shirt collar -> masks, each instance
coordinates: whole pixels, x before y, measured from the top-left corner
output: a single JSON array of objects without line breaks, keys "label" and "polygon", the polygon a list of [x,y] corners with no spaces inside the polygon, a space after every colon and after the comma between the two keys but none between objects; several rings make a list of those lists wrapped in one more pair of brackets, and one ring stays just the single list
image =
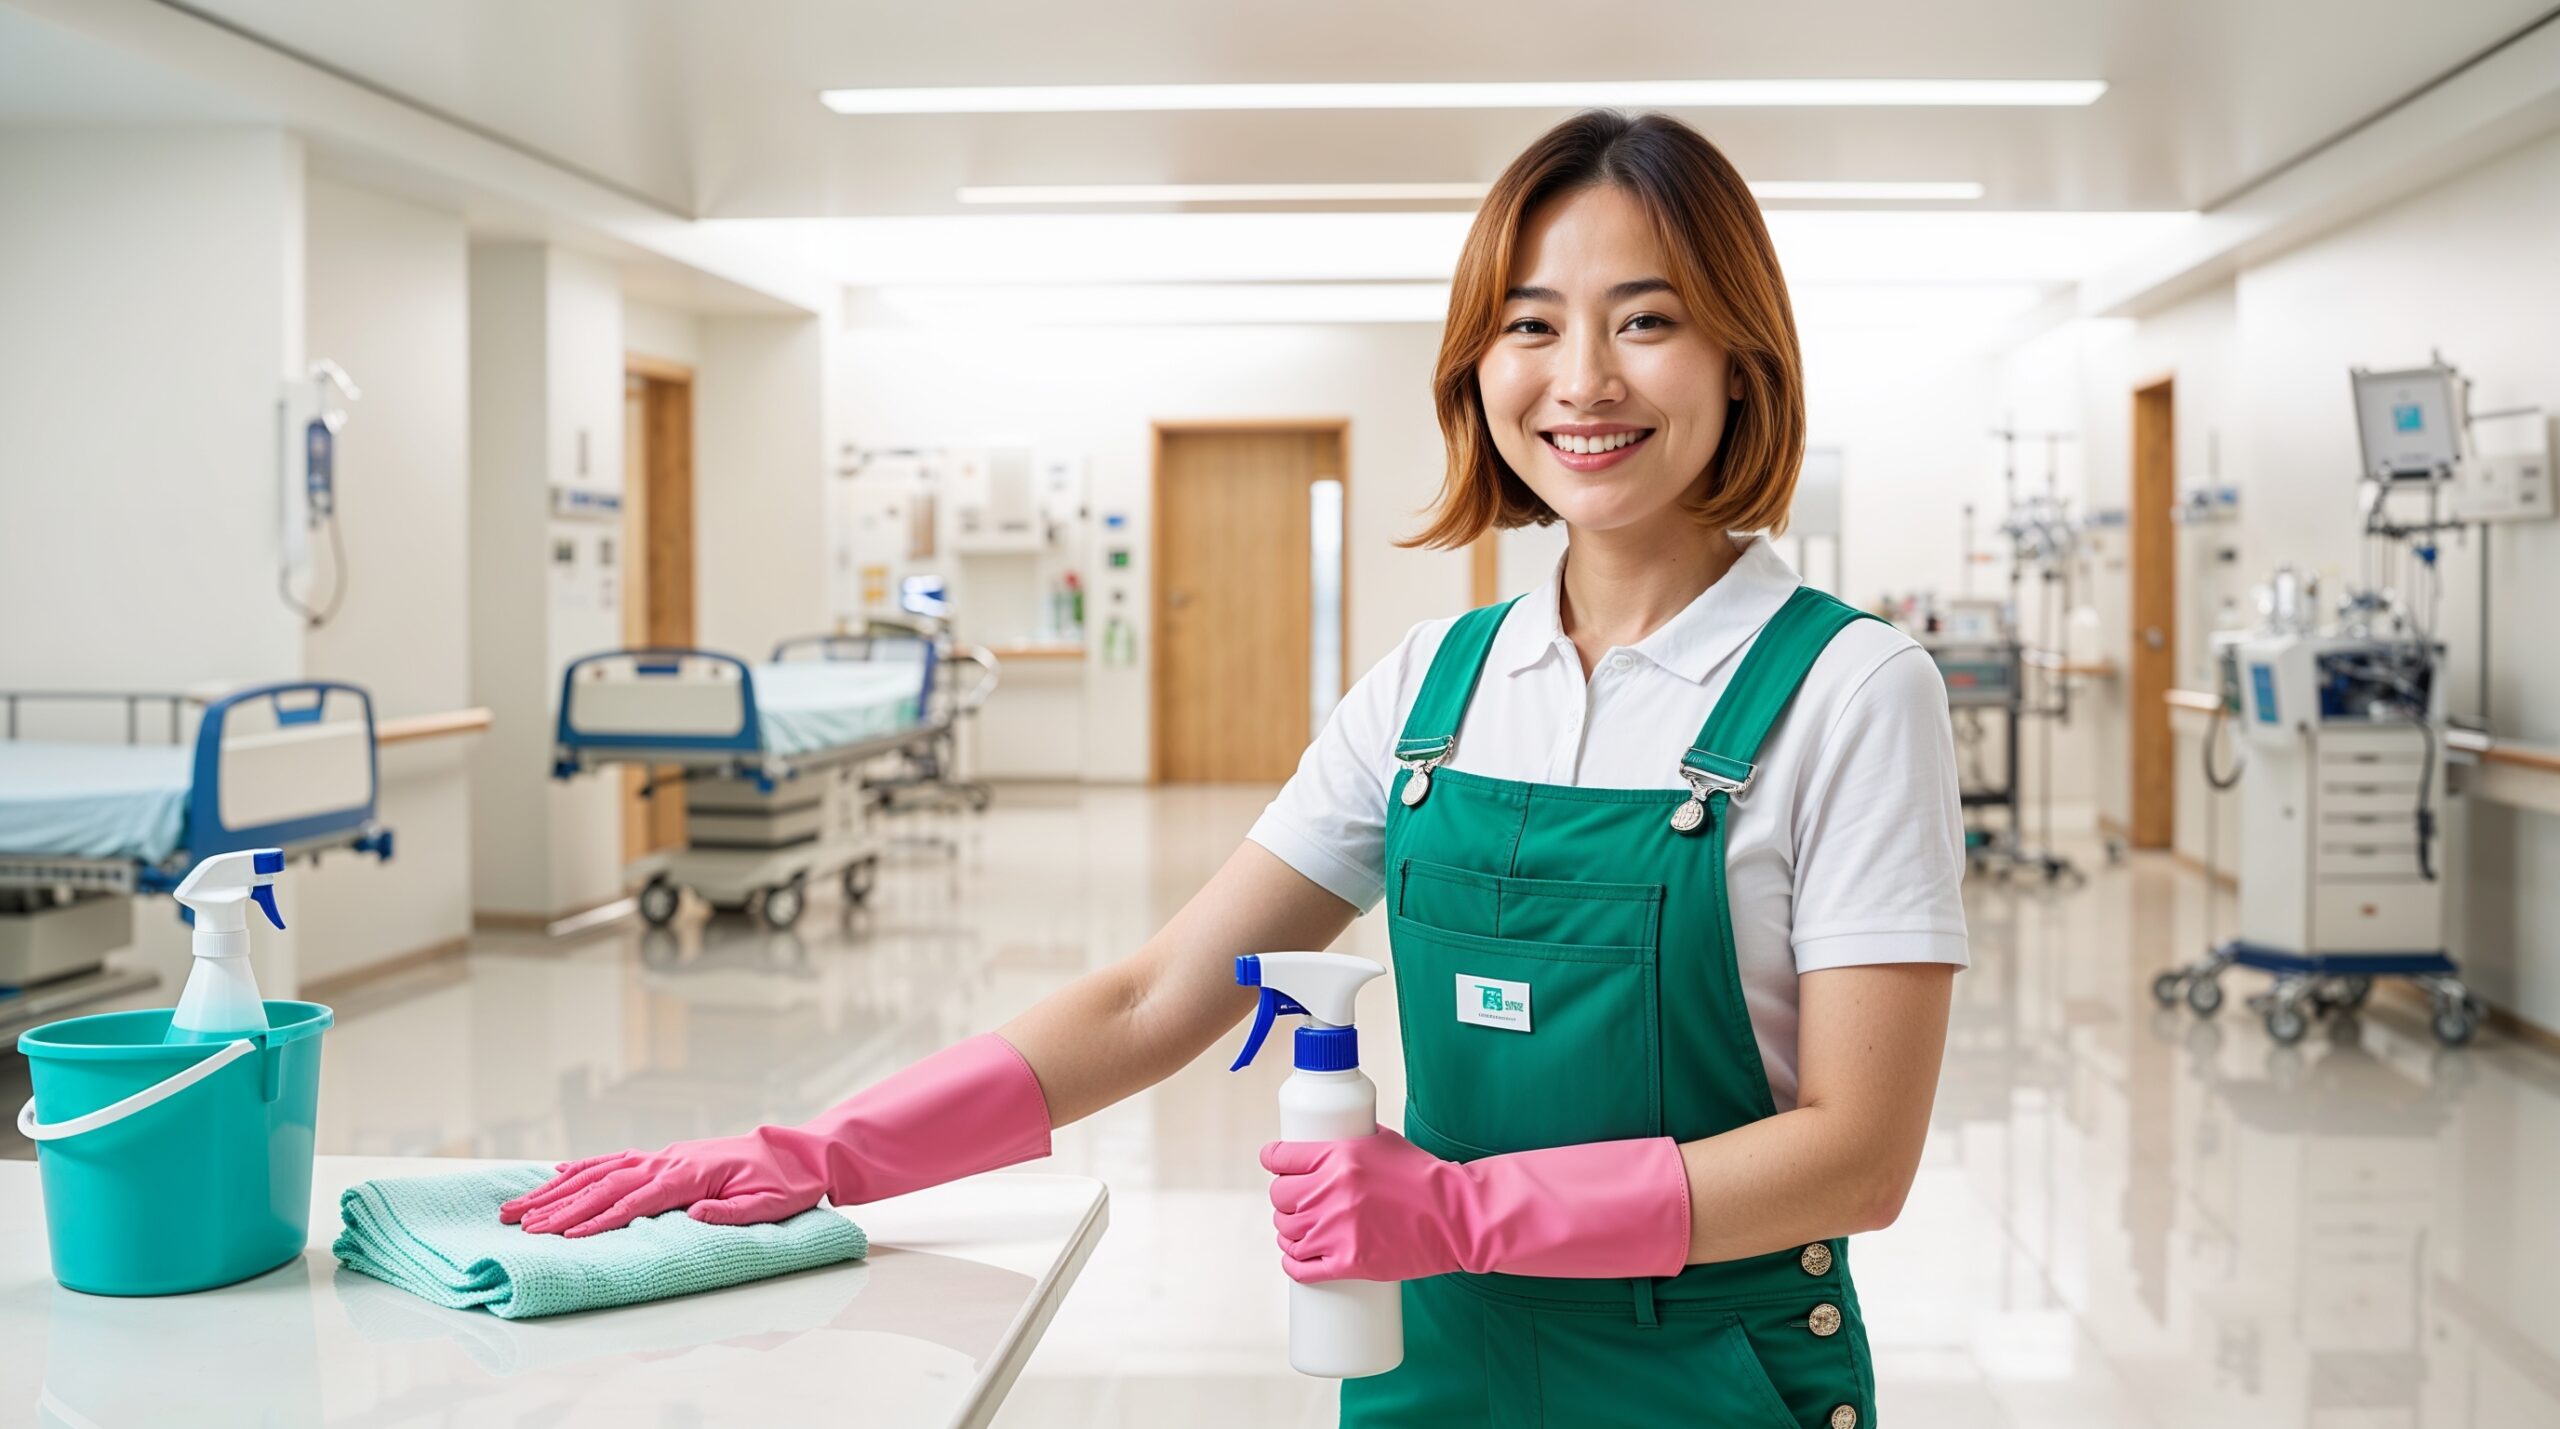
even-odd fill
[{"label": "shirt collar", "polygon": [[[1629,651],[1694,683],[1702,683],[1772,618],[1801,582],[1765,537],[1754,535],[1721,578]],[[1508,675],[1524,672],[1550,657],[1571,658],[1570,643],[1560,628],[1562,556],[1544,582],[1517,604],[1496,635],[1488,662]]]}]

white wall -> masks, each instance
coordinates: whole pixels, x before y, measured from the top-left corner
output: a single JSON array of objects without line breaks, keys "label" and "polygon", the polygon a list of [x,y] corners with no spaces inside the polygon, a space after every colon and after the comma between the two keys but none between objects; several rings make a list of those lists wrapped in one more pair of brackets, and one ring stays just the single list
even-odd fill
[{"label": "white wall", "polygon": [[[348,566],[345,602],[335,620],[305,638],[305,668],[312,677],[342,679],[367,687],[378,719],[454,710],[469,705],[467,233],[460,215],[313,178],[307,188],[307,343],[310,354],[339,361],[363,392],[337,442],[338,509]],[[466,741],[439,740],[385,749],[380,759],[381,817],[397,834],[395,860],[332,859],[299,880],[293,897],[305,978],[327,977],[466,936],[472,913]]]},{"label": "white wall", "polygon": [[[0,130],[0,523],[0,685],[60,689],[160,689],[293,678],[303,670],[302,628],[276,595],[279,508],[276,403],[282,378],[302,364],[302,152],[293,137],[275,130],[59,129]],[[138,907],[139,956],[174,987],[184,971],[186,940],[164,899]],[[292,934],[260,941],[259,977],[278,996],[297,987]]]},{"label": "white wall", "polygon": [[691,312],[626,298],[623,304],[623,342],[627,352],[690,366],[698,366],[702,359],[702,318]]},{"label": "white wall", "polygon": [[616,272],[602,260],[538,244],[483,244],[470,249],[471,455],[470,624],[473,699],[493,709],[497,726],[471,752],[473,892],[479,910],[518,916],[552,917],[611,898],[620,887],[618,779],[592,776],[564,785],[548,777],[560,671],[571,658],[621,644],[618,606],[596,596],[594,586],[565,596],[551,566],[551,544],[558,537],[582,542],[583,560],[599,530],[619,540],[619,529],[552,521],[549,494],[554,483],[620,491],[622,460],[622,308]]},{"label": "white wall", "polygon": [[300,673],[300,625],[276,597],[278,499],[275,404],[280,380],[300,359],[301,152],[290,135],[264,130],[201,131],[0,130],[0,453],[0,611],[0,668],[10,682],[57,687],[172,688],[210,680],[282,679]]},{"label": "white wall", "polygon": [[819,317],[714,317],[702,318],[695,390],[695,544],[697,644],[760,659],[778,639],[825,629],[829,612],[826,566],[825,494],[828,477],[828,339]]}]

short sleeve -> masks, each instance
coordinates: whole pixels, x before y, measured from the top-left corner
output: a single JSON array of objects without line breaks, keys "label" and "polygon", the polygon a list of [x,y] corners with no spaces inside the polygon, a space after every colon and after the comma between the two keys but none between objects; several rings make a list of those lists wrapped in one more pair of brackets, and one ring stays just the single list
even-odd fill
[{"label": "short sleeve", "polygon": [[1799,973],[1837,967],[1901,962],[1970,963],[1960,889],[1965,869],[1964,832],[1950,716],[1943,681],[1925,649],[1909,644],[1882,659],[1849,698],[1815,756],[1796,821],[1793,948]]},{"label": "short sleeve", "polygon": [[1420,625],[1349,690],[1303,755],[1296,771],[1248,832],[1248,838],[1364,914],[1383,897],[1385,809],[1394,769],[1393,747],[1411,671],[1425,666],[1448,621]]}]

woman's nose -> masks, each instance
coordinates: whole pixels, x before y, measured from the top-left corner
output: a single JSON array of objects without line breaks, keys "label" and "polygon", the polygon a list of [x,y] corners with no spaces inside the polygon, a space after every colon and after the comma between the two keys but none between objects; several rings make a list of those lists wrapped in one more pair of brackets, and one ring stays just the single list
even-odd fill
[{"label": "woman's nose", "polygon": [[1608,342],[1587,340],[1567,344],[1556,379],[1555,395],[1561,402],[1579,408],[1602,406],[1621,399],[1624,387]]}]

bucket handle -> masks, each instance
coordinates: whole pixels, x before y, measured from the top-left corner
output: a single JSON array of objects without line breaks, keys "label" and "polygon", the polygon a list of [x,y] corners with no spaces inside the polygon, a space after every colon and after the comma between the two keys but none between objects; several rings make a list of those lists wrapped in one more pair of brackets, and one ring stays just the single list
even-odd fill
[{"label": "bucket handle", "polygon": [[152,1086],[89,1113],[50,1125],[37,1122],[35,1102],[31,1096],[16,1115],[18,1133],[37,1143],[73,1137],[111,1125],[158,1104],[215,1074],[232,1062],[257,1050],[257,1043],[247,1038],[228,1043],[211,1056],[205,1057]]}]

